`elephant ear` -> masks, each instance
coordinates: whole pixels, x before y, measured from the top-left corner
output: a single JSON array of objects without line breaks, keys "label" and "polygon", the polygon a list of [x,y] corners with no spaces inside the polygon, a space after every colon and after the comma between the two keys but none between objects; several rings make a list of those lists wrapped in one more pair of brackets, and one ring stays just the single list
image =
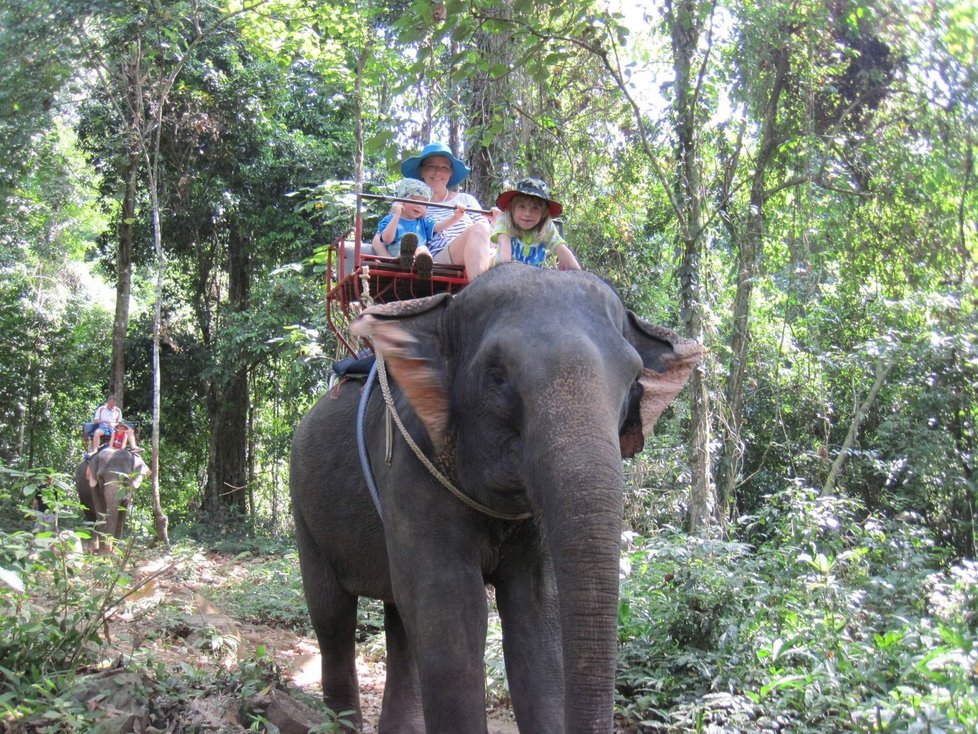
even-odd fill
[{"label": "elephant ear", "polygon": [[109,448],[104,448],[99,451],[89,459],[86,474],[90,488],[96,488],[106,458],[113,450]]},{"label": "elephant ear", "polygon": [[377,354],[383,358],[387,367],[422,422],[437,450],[442,448],[447,437],[449,414],[447,370],[441,352],[441,320],[451,300],[450,293],[435,296],[386,304],[369,308],[351,325],[351,333],[369,341]]},{"label": "elephant ear", "polygon": [[135,454],[130,453],[130,468],[131,484],[134,489],[138,489],[146,476],[151,472],[149,468],[141,457]]},{"label": "elephant ear", "polygon": [[629,310],[624,331],[624,335],[641,356],[644,367],[629,396],[629,405],[620,432],[620,448],[623,457],[630,457],[641,451],[659,416],[678,394],[686,382],[690,374],[703,357],[703,347],[696,341],[681,337],[671,330],[645,322]]}]

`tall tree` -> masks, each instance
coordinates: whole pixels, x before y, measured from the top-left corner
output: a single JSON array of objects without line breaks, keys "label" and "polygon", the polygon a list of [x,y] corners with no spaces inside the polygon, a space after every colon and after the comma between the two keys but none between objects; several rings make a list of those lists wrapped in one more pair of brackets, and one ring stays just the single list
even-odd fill
[{"label": "tall tree", "polygon": [[[705,189],[703,182],[704,153],[701,143],[707,117],[703,97],[705,74],[709,64],[712,39],[707,37],[705,48],[700,48],[705,28],[712,22],[715,2],[695,0],[667,0],[665,18],[671,41],[675,73],[673,85],[673,116],[676,134],[676,198],[680,207],[678,219],[679,248],[682,255],[679,269],[680,291],[680,313],[687,335],[701,342],[704,338],[704,310],[707,306],[703,291],[702,261],[706,228],[704,211]],[[689,448],[690,470],[689,530],[694,534],[705,534],[716,514],[710,450],[711,438],[711,409],[704,365],[700,365],[692,374],[688,387],[691,403],[691,419]]]},{"label": "tall tree", "polygon": [[[499,178],[498,173],[505,155],[501,134],[507,121],[513,118],[512,106],[508,103],[509,91],[506,80],[511,79],[509,62],[512,40],[504,25],[493,29],[479,27],[475,32],[473,45],[478,59],[477,68],[468,80],[468,124],[466,138],[466,152],[471,171],[467,190],[486,206],[494,200]],[[493,12],[494,16],[505,19],[511,13],[507,3],[496,3]],[[495,20],[486,22],[499,23]]]},{"label": "tall tree", "polygon": [[[323,176],[350,179],[354,163],[352,126],[340,127],[338,120],[348,120],[354,104],[370,104],[354,95],[360,62],[368,67],[372,60],[351,53],[309,64],[284,64],[262,41],[260,24],[245,17],[203,47],[188,65],[172,100],[174,112],[183,122],[171,126],[161,149],[169,171],[164,183],[173,201],[166,220],[173,264],[187,274],[185,296],[194,305],[197,338],[206,354],[207,373],[201,383],[209,440],[203,503],[210,518],[221,519],[250,509],[249,466],[255,461],[249,417],[252,395],[251,375],[272,357],[270,342],[282,328],[279,291],[263,285],[280,265],[309,255],[316,232],[294,207],[290,193],[322,181]],[[324,33],[344,22],[332,12],[322,19]],[[255,289],[262,295],[253,301]]]},{"label": "tall tree", "polygon": [[71,106],[65,94],[82,63],[87,51],[83,37],[78,35],[74,27],[78,19],[88,17],[91,11],[90,3],[82,0],[0,0],[0,58],[5,59],[0,71],[0,212],[4,208],[7,197],[16,186],[20,176],[24,174],[42,133],[53,128],[60,111]]},{"label": "tall tree", "polygon": [[[153,421],[151,462],[154,516],[158,538],[168,543],[168,522],[160,501],[159,482],[159,434],[161,403],[160,352],[163,287],[165,265],[161,221],[161,142],[164,130],[163,122],[171,101],[171,93],[176,82],[200,45],[222,31],[230,20],[263,4],[268,0],[255,0],[230,13],[206,15],[196,3],[177,0],[169,7],[156,7],[117,19],[109,19],[110,27],[105,36],[105,54],[95,60],[114,58],[109,49],[121,49],[121,64],[97,63],[107,88],[122,89],[121,100],[114,97],[120,118],[124,121],[122,135],[128,150],[138,149],[145,165],[150,212],[153,248],[156,256],[156,292],[153,327]],[[121,69],[122,83],[112,85],[112,79]],[[124,343],[124,336],[114,342]],[[115,326],[122,328],[121,318]]]},{"label": "tall tree", "polygon": [[[730,168],[719,206],[737,255],[734,298],[731,317],[730,357],[726,379],[722,453],[718,465],[717,491],[722,508],[731,506],[741,474],[745,445],[743,430],[746,374],[750,362],[751,318],[756,284],[763,277],[771,199],[804,186],[822,187],[844,197],[863,195],[866,180],[859,152],[865,138],[859,128],[869,124],[892,79],[893,63],[888,48],[877,40],[871,26],[857,22],[862,13],[854,5],[814,2],[756,5],[750,1],[740,6],[737,40],[738,85],[733,89],[747,110],[753,125],[741,139],[746,149],[734,151],[729,158]],[[836,53],[841,46],[849,52],[840,58]],[[736,189],[747,191],[737,203]]]}]

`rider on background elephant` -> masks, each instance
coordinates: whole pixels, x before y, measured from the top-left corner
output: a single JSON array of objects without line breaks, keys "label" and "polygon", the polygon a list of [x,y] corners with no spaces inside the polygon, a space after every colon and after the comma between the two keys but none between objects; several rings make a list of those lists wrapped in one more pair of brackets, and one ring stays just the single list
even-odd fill
[{"label": "rider on background elephant", "polygon": [[[89,459],[81,462],[76,469],[75,482],[80,500],[85,507],[85,519],[96,524],[96,536],[93,547],[103,553],[111,553],[114,539],[121,538],[131,501],[131,492],[138,488],[150,471],[141,456],[126,449],[104,448]],[[104,542],[100,542],[100,535],[104,537]]]},{"label": "rider on background elephant", "polygon": [[371,342],[391,378],[391,420],[402,423],[421,458],[396,427],[388,444],[384,389],[373,391],[364,409],[362,444],[376,481],[380,516],[358,459],[357,416],[361,390],[357,383],[339,383],[311,409],[295,431],[289,475],[305,596],[323,656],[323,700],[335,711],[353,710],[356,726],[362,726],[355,663],[357,600],[360,595],[384,600],[387,641],[387,679],[379,731],[485,734],[486,584],[492,584],[502,625],[505,662],[515,715],[521,732],[611,732],[617,645],[616,626],[623,496],[622,458],[639,452],[657,417],[677,394],[701,357],[701,346],[628,313],[613,290],[596,276],[578,271],[558,272],[509,262],[484,273],[453,298],[445,295],[369,308],[354,325],[355,333]]},{"label": "rider on background elephant", "polygon": [[[92,442],[89,450],[93,453],[99,450],[102,436],[107,436],[110,440],[119,425],[125,427],[126,440],[130,448],[137,452],[142,451],[141,447],[137,446],[133,427],[123,420],[121,409],[115,395],[109,394],[105,403],[101,405],[95,410],[92,423],[86,425],[86,434],[91,436]],[[93,426],[90,431],[87,430],[89,425]]]}]

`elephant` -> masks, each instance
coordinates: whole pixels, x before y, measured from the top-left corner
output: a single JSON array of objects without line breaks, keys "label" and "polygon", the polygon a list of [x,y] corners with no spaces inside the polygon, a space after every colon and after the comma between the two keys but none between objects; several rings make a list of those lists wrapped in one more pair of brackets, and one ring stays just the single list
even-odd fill
[{"label": "elephant", "polygon": [[[141,456],[126,449],[114,449],[105,447],[86,461],[81,462],[75,471],[75,482],[80,500],[84,506],[86,520],[96,523],[97,534],[93,544],[96,550],[103,553],[112,553],[113,540],[121,537],[131,500],[131,491],[138,488],[150,471]],[[120,495],[120,483],[128,483],[129,487]],[[100,536],[104,537],[104,542],[100,543]]]},{"label": "elephant", "polygon": [[[294,431],[290,461],[290,489],[304,595],[321,650],[324,701],[334,712],[351,711],[356,726],[363,727],[354,657],[357,605],[360,595],[384,601],[387,671],[379,732],[485,733],[485,649],[488,607],[486,585],[492,585],[502,626],[505,665],[517,724],[522,733],[612,731],[623,492],[622,458],[639,452],[656,419],[678,393],[703,354],[701,344],[645,322],[626,309],[612,287],[593,274],[506,263],[481,274],[458,293],[368,307],[350,329],[371,344],[378,356],[381,390],[371,390],[364,405],[362,442],[376,487],[376,504],[358,458],[357,412],[363,387],[340,381],[311,408]],[[389,392],[390,418],[403,426],[390,430],[385,392]]]}]

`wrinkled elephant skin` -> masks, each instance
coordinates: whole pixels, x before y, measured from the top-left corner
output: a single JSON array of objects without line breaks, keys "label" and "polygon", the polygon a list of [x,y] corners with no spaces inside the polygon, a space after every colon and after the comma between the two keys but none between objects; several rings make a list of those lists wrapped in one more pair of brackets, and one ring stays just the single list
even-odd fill
[{"label": "wrinkled elephant skin", "polygon": [[83,462],[76,468],[75,481],[80,500],[84,506],[86,520],[97,523],[94,547],[102,553],[112,552],[113,539],[121,538],[131,498],[130,489],[137,489],[150,470],[142,458],[126,449],[103,448],[87,462]]},{"label": "wrinkled elephant skin", "polygon": [[440,296],[369,308],[352,327],[384,356],[397,413],[420,448],[465,497],[489,509],[490,515],[457,498],[434,478],[395,428],[388,462],[382,389],[374,389],[367,407],[364,437],[379,491],[383,520],[378,515],[360,469],[355,429],[360,383],[342,382],[318,401],[294,432],[291,462],[291,491],[305,595],[322,653],[324,701],[335,711],[352,711],[362,725],[354,655],[358,596],[384,600],[387,643],[387,677],[379,732],[486,733],[484,656],[487,622],[486,584],[492,584],[502,625],[505,662],[515,714],[521,733],[612,731],[619,555],[623,493],[621,458],[639,452],[659,414],[679,392],[703,352],[700,346],[628,313],[613,290],[593,275],[508,264],[492,268],[454,297]]}]

